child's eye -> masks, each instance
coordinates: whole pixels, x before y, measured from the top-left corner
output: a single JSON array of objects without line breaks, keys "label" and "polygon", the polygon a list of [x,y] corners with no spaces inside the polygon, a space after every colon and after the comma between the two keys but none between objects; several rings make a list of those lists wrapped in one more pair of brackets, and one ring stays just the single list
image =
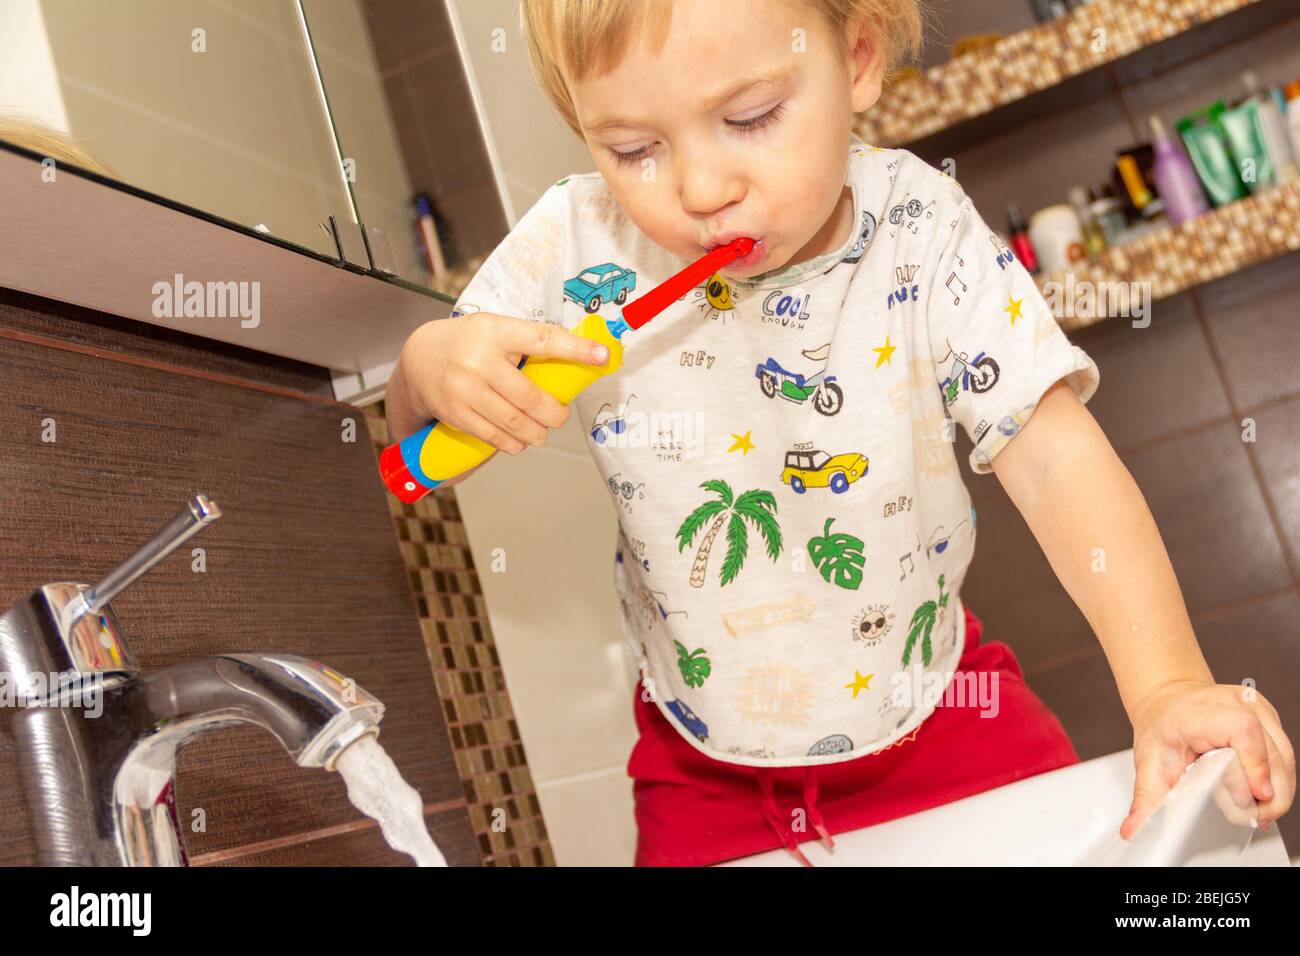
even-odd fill
[{"label": "child's eye", "polygon": [[[727,125],[744,134],[754,133],[770,126],[778,122],[783,118],[785,109],[783,104],[779,104],[766,113],[746,121],[727,121]],[[649,156],[651,147],[647,146],[637,150],[626,153],[610,150],[617,166],[632,165]]]},{"label": "child's eye", "polygon": [[784,104],[777,104],[774,108],[759,116],[742,122],[727,121],[729,125],[745,133],[755,132],[780,121],[784,114]]},{"label": "child's eye", "polygon": [[620,167],[634,164],[649,155],[650,146],[647,146],[632,152],[624,153],[616,151],[611,149],[610,152],[615,161],[616,165]]}]

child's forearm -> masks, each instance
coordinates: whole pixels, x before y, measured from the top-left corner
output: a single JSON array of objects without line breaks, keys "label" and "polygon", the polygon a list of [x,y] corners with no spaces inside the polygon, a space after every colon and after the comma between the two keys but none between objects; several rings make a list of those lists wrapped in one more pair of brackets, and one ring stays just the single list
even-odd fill
[{"label": "child's forearm", "polygon": [[1060,384],[1046,395],[1022,432],[993,461],[994,470],[1028,524],[1062,584],[1088,620],[1103,647],[1130,719],[1137,703],[1158,686],[1175,680],[1214,680],[1195,638],[1182,594],[1159,532],[1140,490],[1091,415],[1068,387]]},{"label": "child's forearm", "polygon": [[419,430],[426,422],[422,422],[414,410],[407,389],[401,363],[399,362],[390,375],[385,392],[385,418],[387,423],[390,442],[396,442]]}]

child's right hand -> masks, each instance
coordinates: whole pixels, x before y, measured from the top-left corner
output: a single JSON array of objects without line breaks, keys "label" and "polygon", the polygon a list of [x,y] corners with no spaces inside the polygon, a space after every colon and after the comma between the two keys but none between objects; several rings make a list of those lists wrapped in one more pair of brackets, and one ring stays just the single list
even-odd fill
[{"label": "child's right hand", "polygon": [[[427,322],[412,333],[404,345],[389,385],[389,419],[392,441],[403,437],[435,418],[512,455],[543,444],[550,429],[562,426],[569,418],[569,408],[543,390],[517,367],[522,356],[563,358],[603,366],[609,357],[607,348],[550,323],[479,312]],[[413,422],[394,421],[394,404]]]}]

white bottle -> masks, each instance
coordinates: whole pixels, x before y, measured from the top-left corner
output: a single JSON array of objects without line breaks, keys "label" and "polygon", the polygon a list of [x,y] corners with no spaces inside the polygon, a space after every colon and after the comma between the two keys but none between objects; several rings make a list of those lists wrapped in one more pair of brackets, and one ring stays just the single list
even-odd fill
[{"label": "white bottle", "polygon": [[1293,154],[1290,131],[1273,97],[1260,89],[1256,76],[1250,70],[1242,75],[1249,99],[1256,103],[1267,150],[1276,171],[1276,183],[1286,183],[1300,177],[1300,169]]},{"label": "white bottle", "polygon": [[1286,97],[1288,106],[1287,118],[1294,155],[1300,160],[1300,79],[1286,86]]}]

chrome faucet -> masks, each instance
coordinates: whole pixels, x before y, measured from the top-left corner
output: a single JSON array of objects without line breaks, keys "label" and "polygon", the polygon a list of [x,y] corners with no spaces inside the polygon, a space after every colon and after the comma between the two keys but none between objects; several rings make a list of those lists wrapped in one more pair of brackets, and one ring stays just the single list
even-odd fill
[{"label": "chrome faucet", "polygon": [[175,796],[176,755],[188,740],[219,727],[248,723],[268,730],[300,766],[332,769],[339,754],[358,738],[379,732],[383,703],[325,665],[289,654],[228,654],[180,664],[143,675],[139,671],[110,602],[115,596],[185,541],[221,515],[214,501],[197,494],[180,513],[135,553],[93,587],[71,582],[45,584],[0,617],[0,727],[12,740],[19,758],[24,796],[40,865],[153,866],[188,865]]}]

